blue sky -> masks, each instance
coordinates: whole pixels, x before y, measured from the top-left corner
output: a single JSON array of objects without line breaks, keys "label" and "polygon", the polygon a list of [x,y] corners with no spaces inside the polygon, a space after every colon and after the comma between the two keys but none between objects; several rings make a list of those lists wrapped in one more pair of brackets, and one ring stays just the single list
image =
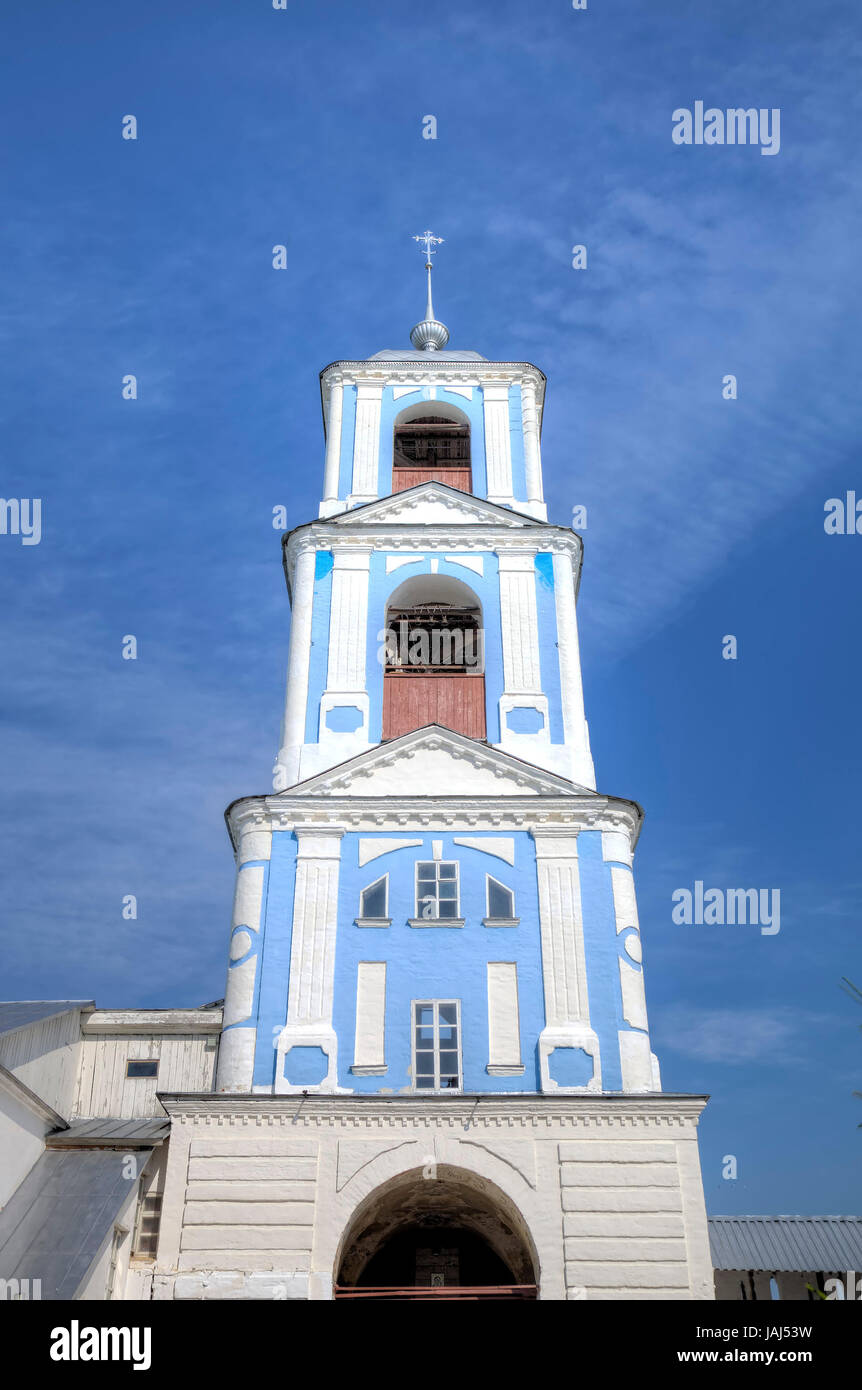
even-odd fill
[{"label": "blue sky", "polygon": [[[826,536],[823,502],[859,486],[860,18],[855,2],[590,0],[586,13],[563,1],[467,0],[430,6],[290,0],[282,13],[263,0],[151,0],[145,7],[48,2],[7,13],[2,89],[6,212],[2,228],[3,496],[43,498],[43,539],[37,547],[0,535],[2,688],[0,834],[4,997],[95,997],[103,1007],[198,1004],[222,995],[233,865],[221,812],[233,797],[267,790],[277,742],[290,618],[271,508],[285,504],[291,525],[316,515],[324,462],[317,373],[326,363],[403,345],[423,306],[421,259],[411,236],[429,226],[443,236],[434,301],[457,346],[539,364],[549,375],[543,462],[552,519],[567,525],[575,503],[589,507],[580,609],[586,696],[600,788],[646,806],[638,875],[652,1030],[666,1089],[710,1093],[701,1142],[707,1201],[712,1212],[859,1212],[862,1010],[840,991],[842,975],[862,982],[859,922],[859,610],[862,536]],[[701,879],[707,886],[780,888],[781,932],[673,924],[670,894]],[[781,108],[781,150],[673,145],[672,111],[695,104]],[[139,377],[139,400],[120,399],[124,374]],[[139,660],[120,660],[125,633],[138,636]],[[588,245],[588,270],[571,269],[573,244]],[[725,633],[738,636],[739,660],[721,660]],[[138,895],[138,921],[121,919],[125,893]],[[724,374],[738,376],[739,400],[722,400]],[[127,112],[140,122],[137,142],[120,139]],[[272,270],[273,244],[288,245],[287,270]],[[438,117],[438,140],[422,140],[424,115]],[[725,1154],[737,1156],[738,1180],[721,1179]]]}]

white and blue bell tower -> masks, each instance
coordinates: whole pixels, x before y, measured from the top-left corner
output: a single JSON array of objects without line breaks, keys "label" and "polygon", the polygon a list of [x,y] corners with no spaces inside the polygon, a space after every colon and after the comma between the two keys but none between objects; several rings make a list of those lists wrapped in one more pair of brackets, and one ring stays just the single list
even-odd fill
[{"label": "white and blue bell tower", "polygon": [[284,536],[284,566],[292,613],[286,697],[272,793],[238,799],[227,811],[238,871],[217,1089],[228,1093],[408,1095],[651,1093],[661,1089],[650,1046],[632,862],[643,814],[637,804],[597,792],[583,701],[576,608],[583,542],[571,530],[548,521],[542,486],[541,433],[546,377],[529,362],[487,360],[474,351],[453,351],[431,303],[431,260],[437,240],[424,235],[429,290],[425,318],[411,330],[412,348],[331,363],[320,375],[326,446],[319,516]]}]

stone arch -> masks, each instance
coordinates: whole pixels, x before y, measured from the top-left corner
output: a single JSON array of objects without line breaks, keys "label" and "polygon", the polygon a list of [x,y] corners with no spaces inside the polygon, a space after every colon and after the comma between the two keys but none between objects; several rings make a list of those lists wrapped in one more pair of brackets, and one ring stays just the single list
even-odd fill
[{"label": "stone arch", "polygon": [[401,1171],[373,1187],[358,1201],[343,1229],[335,1253],[333,1280],[339,1290],[373,1285],[393,1288],[426,1287],[432,1283],[447,1287],[515,1287],[534,1297],[539,1280],[539,1257],[527,1222],[518,1204],[493,1180],[459,1164],[432,1161]]}]

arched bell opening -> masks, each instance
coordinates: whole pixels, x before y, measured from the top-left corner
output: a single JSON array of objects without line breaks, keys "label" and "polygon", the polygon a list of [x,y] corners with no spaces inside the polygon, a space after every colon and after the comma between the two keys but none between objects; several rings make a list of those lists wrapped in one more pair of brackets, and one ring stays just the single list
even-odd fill
[{"label": "arched bell opening", "polygon": [[484,632],[480,600],[468,586],[448,575],[422,575],[406,580],[390,597],[385,616],[386,647],[385,653],[382,739],[393,738],[434,722],[475,738],[486,738],[484,663]]},{"label": "arched bell opening", "polygon": [[472,492],[472,479],[469,419],[456,407],[436,402],[424,403],[407,408],[397,419],[394,428],[392,493],[396,493],[424,482],[435,480],[467,493]]},{"label": "arched bell opening", "polygon": [[335,1298],[378,1299],[536,1299],[539,1265],[525,1221],[513,1202],[493,1183],[465,1169],[429,1162],[424,1168],[411,1170],[376,1189],[357,1209],[343,1237],[336,1263]]}]

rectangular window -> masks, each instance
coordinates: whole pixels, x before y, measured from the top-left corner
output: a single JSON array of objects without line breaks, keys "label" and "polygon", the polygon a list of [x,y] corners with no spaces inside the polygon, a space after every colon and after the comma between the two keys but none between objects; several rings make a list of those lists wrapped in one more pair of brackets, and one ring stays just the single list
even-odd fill
[{"label": "rectangular window", "polygon": [[455,861],[418,861],[416,875],[416,918],[427,920],[459,920],[458,866]]},{"label": "rectangular window", "polygon": [[147,1060],[146,1059],[128,1060],[126,1064],[126,1078],[156,1078],[158,1073],[158,1067],[159,1063],[158,1059]]},{"label": "rectangular window", "polygon": [[459,1012],[459,1002],[451,1001],[419,1001],[413,1003],[413,1067],[414,1089],[428,1091],[461,1090],[461,1058]]},{"label": "rectangular window", "polygon": [[163,1196],[159,1193],[152,1193],[141,1197],[138,1207],[133,1252],[139,1259],[156,1259]]}]

